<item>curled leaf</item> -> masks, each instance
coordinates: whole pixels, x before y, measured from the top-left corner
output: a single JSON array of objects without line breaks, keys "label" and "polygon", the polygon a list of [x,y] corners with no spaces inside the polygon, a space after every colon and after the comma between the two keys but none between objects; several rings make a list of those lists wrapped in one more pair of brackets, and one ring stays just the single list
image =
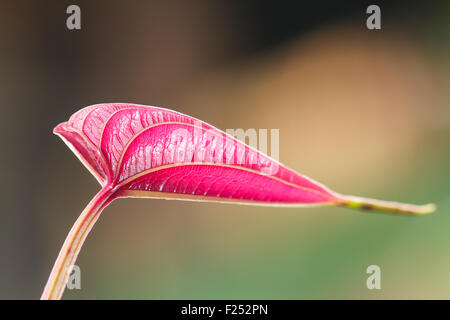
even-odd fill
[{"label": "curled leaf", "polygon": [[296,172],[220,130],[195,118],[170,110],[162,108],[129,104],[100,104],[87,107],[77,112],[66,122],[59,124],[53,132],[60,136],[101,184],[102,188],[83,212],[69,234],[59,256],[43,294],[42,298],[60,298],[68,277],[67,271],[73,263],[84,240],[101,211],[114,199],[122,197],[140,197],[239,203],[260,205],[287,206],[334,205],[360,209],[385,211],[416,215],[429,213],[434,210],[434,204],[419,206],[341,195],[311,179]]}]

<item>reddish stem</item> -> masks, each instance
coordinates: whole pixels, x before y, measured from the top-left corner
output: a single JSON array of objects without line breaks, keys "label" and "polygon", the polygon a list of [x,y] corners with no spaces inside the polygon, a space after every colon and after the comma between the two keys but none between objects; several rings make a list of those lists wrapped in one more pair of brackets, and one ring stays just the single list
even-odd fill
[{"label": "reddish stem", "polygon": [[109,184],[100,190],[83,211],[78,218],[67,236],[51,272],[48,280],[41,297],[41,300],[47,300],[60,299],[66,286],[70,271],[75,262],[83,244],[93,226],[99,217],[103,209],[113,200],[112,195],[115,191]]}]

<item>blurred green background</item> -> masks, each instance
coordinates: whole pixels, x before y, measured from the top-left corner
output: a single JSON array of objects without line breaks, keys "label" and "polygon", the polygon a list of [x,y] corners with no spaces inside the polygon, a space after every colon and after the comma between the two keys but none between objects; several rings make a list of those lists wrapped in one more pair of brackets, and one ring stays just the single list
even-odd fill
[{"label": "blurred green background", "polygon": [[[376,2],[381,7],[382,29],[376,32],[366,29],[366,7],[372,3],[362,1],[256,2],[228,1],[1,1],[0,19],[0,92],[2,113],[1,138],[0,295],[2,299],[38,299],[60,248],[74,220],[100,187],[51,129],[82,107],[100,102],[128,102],[167,107],[197,117],[222,129],[235,128],[280,129],[280,162],[325,184],[339,192],[421,204],[435,201],[438,211],[426,217],[408,217],[353,211],[340,208],[284,209],[141,199],[118,199],[106,209],[84,245],[76,265],[81,267],[81,290],[66,290],[64,299],[390,299],[450,299],[450,7],[448,1]],[[72,3],[81,6],[82,30],[70,32],[66,27],[66,7]],[[366,289],[366,268],[373,264],[380,266],[382,290]]]}]

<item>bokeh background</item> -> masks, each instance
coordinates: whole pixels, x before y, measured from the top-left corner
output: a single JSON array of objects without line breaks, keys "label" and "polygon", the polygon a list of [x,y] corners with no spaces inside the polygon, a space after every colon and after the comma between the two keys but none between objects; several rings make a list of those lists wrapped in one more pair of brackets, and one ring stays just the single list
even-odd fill
[{"label": "bokeh background", "polygon": [[[437,213],[422,218],[359,212],[340,208],[284,209],[141,199],[116,200],[106,209],[85,244],[77,262],[81,269],[82,290],[65,290],[65,299],[353,299],[450,299],[450,6],[448,1],[373,1],[381,7],[382,30],[372,32],[366,28],[366,7],[373,2],[357,1],[112,1],[0,1],[1,188],[0,243],[0,299],[38,299],[63,241],[79,213],[99,189],[97,182],[51,130],[83,106],[104,102],[128,102],[168,107],[204,120],[222,129],[233,128],[280,129],[280,161],[340,192],[415,203],[436,202]],[[66,7],[72,3],[81,6],[82,30],[72,32],[66,28]],[[366,289],[366,267],[373,264],[381,266],[382,290]]]}]

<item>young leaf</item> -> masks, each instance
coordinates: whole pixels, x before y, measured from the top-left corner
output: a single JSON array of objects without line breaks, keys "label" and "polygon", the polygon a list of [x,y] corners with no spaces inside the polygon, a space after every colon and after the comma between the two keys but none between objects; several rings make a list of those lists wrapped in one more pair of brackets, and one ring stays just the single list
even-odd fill
[{"label": "young leaf", "polygon": [[305,176],[301,175],[213,126],[194,118],[168,109],[130,104],[100,104],[87,107],[77,112],[66,122],[59,124],[54,130],[72,150],[100,183],[102,188],[83,211],[68,235],[55,264],[41,299],[60,299],[64,290],[70,268],[74,263],[83,243],[102,210],[114,199],[122,197],[142,197],[202,201],[225,202],[244,204],[296,207],[318,205],[333,205],[368,210],[375,210],[416,215],[431,213],[435,208],[433,204],[420,206],[341,195]]}]

